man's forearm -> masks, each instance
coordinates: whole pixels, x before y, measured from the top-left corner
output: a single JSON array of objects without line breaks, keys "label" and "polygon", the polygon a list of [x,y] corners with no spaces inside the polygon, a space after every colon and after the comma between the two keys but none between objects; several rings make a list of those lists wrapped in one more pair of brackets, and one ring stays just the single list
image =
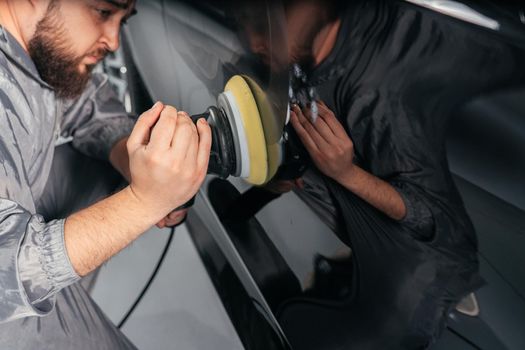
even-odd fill
[{"label": "man's forearm", "polygon": [[406,214],[406,207],[403,200],[400,195],[390,184],[354,165],[352,171],[344,174],[336,181],[355,194],[376,208],[395,220],[400,220],[404,218]]},{"label": "man's forearm", "polygon": [[64,232],[67,252],[74,269],[82,277],[96,268],[124,248],[132,241],[160,220],[169,212],[169,208],[154,208],[140,201],[133,193],[129,186],[121,191],[93,205],[66,218]]}]

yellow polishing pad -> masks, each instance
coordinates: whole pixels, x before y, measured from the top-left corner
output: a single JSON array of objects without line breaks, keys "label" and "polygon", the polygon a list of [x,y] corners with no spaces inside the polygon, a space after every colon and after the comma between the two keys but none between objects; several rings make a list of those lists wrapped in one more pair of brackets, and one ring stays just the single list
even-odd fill
[{"label": "yellow polishing pad", "polygon": [[265,138],[268,161],[268,170],[267,179],[265,182],[272,178],[276,173],[281,162],[281,148],[275,135],[280,135],[282,131],[282,126],[279,128],[279,123],[268,98],[266,94],[262,89],[252,78],[242,75],[248,84],[256,102],[259,112]]},{"label": "yellow polishing pad", "polygon": [[268,159],[264,134],[260,116],[255,99],[249,86],[245,80],[240,76],[233,76],[228,82],[225,87],[225,91],[229,91],[234,96],[241,118],[248,145],[248,150],[250,162],[250,167],[249,176],[245,180],[250,183],[256,185],[261,185],[268,181]]}]

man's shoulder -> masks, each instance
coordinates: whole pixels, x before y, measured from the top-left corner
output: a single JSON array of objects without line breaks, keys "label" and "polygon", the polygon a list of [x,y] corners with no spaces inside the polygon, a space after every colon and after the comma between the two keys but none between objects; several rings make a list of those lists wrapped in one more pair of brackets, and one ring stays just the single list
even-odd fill
[{"label": "man's shoulder", "polygon": [[6,90],[11,84],[16,85],[16,76],[12,65],[9,61],[4,52],[0,50],[0,90]]},{"label": "man's shoulder", "polygon": [[10,61],[10,59],[0,49],[0,85],[1,99],[12,97],[18,99],[20,94],[27,96],[43,96],[45,89],[40,82],[37,81],[20,67],[16,64]]}]

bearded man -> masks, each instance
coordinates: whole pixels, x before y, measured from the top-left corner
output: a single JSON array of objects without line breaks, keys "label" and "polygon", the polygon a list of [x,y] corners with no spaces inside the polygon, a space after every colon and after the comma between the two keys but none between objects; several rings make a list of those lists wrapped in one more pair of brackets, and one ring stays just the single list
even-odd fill
[{"label": "bearded man", "polygon": [[[206,174],[211,138],[209,127],[203,119],[195,126],[186,114],[159,102],[140,116],[136,123],[128,117],[109,86],[106,76],[91,74],[92,69],[107,53],[118,49],[121,24],[134,12],[134,0],[1,0],[0,5],[0,137],[0,285],[0,347],[6,349],[128,349],[134,347],[97,307],[77,281],[107,260],[156,223],[161,226],[178,224],[184,214],[173,210],[186,202],[196,193]],[[108,161],[130,182],[125,188],[101,201],[66,217],[56,216],[49,212],[43,217],[47,180],[61,181],[59,172],[49,179],[58,137],[73,138],[72,147],[86,155]]]}]

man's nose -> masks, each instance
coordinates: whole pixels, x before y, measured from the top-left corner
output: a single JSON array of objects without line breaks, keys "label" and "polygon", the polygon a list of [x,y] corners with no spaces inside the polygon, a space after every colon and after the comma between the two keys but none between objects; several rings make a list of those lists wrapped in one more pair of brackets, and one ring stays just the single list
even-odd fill
[{"label": "man's nose", "polygon": [[113,52],[117,50],[119,48],[120,42],[120,25],[118,25],[108,24],[105,28],[102,39],[103,42],[108,49]]}]

